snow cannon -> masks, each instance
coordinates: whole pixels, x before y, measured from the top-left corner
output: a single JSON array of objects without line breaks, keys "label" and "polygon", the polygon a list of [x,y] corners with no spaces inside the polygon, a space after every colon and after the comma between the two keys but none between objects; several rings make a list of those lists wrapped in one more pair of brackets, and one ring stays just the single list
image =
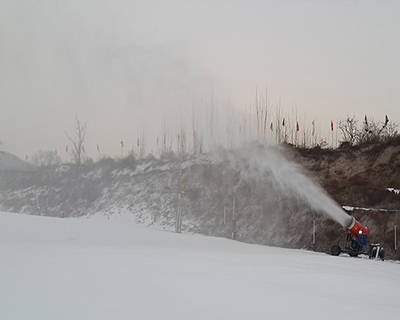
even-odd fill
[{"label": "snow cannon", "polygon": [[352,257],[356,257],[361,254],[369,256],[370,259],[375,258],[375,259],[380,258],[383,262],[385,252],[380,246],[380,244],[371,244],[367,247],[367,240],[369,233],[369,228],[365,226],[356,220],[353,216],[349,216],[349,218],[344,225],[345,233],[341,236],[336,244],[332,246],[331,251],[331,255],[338,256],[342,253],[347,253]]}]

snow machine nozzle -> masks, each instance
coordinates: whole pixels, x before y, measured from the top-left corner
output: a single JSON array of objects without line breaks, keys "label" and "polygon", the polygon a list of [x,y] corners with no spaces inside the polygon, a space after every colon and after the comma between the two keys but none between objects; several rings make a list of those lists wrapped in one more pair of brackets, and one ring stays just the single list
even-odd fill
[{"label": "snow machine nozzle", "polygon": [[347,230],[346,231],[350,233],[356,238],[361,234],[368,235],[369,233],[369,228],[363,225],[359,222],[352,216],[349,216],[349,220],[347,224],[343,227]]}]

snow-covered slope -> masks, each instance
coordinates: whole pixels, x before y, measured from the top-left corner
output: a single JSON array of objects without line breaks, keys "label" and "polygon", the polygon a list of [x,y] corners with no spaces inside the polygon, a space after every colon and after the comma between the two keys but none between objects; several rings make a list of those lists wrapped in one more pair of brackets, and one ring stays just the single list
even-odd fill
[{"label": "snow-covered slope", "polygon": [[52,218],[0,212],[0,319],[26,320],[81,319],[143,319],[184,320],[209,319],[228,320],[243,319],[334,319],[358,317],[364,319],[398,319],[400,314],[398,299],[400,284],[399,264],[388,261],[384,262],[358,258],[335,257],[319,253],[246,244],[225,239],[188,234],[176,234],[136,225],[123,217],[113,220],[97,216],[89,218]]},{"label": "snow-covered slope", "polygon": [[[223,151],[182,159],[145,160],[123,159],[119,161],[104,159],[96,163],[88,163],[80,167],[69,164],[55,167],[44,167],[34,173],[0,172],[0,211],[59,217],[85,216],[100,213],[110,216],[128,213],[138,223],[146,225],[158,225],[170,230],[174,229],[179,195],[179,177],[181,172],[182,190],[182,230],[220,237],[230,238],[235,227],[235,239],[245,242],[292,248],[304,248],[327,252],[342,234],[343,223],[337,223],[348,215],[318,187],[297,164],[285,159],[287,150],[279,148],[260,148],[256,146],[240,150]],[[352,212],[356,219],[370,228],[369,242],[379,243],[385,248],[386,257],[400,259],[394,249],[394,217],[389,216],[376,218],[369,214]],[[317,233],[313,239],[313,229]]]},{"label": "snow-covered slope", "polygon": [[36,166],[33,165],[24,161],[23,161],[14,155],[11,154],[3,151],[0,151],[0,171],[20,171],[31,172],[36,170]]}]

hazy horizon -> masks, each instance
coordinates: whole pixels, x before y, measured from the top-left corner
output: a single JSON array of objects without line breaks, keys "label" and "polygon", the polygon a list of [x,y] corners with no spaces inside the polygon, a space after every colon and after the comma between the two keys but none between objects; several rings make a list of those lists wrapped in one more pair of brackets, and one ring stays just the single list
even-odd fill
[{"label": "hazy horizon", "polygon": [[388,1],[130,1],[6,1],[0,3],[0,140],[5,142],[2,150],[29,159],[40,150],[57,150],[63,161],[66,157],[65,148],[69,143],[64,131],[74,134],[75,116],[87,124],[86,150],[89,157],[98,158],[97,144],[103,155],[119,156],[123,140],[125,153],[135,146],[140,135],[145,132],[148,141],[147,152],[156,152],[155,140],[161,136],[164,122],[172,134],[176,134],[182,123],[190,133],[193,111],[205,122],[205,109],[210,107],[212,98],[226,122],[233,113],[238,124],[254,103],[257,87],[258,97],[268,95],[268,102],[273,110],[280,104],[283,115],[296,115],[302,126],[315,121],[322,132],[329,134],[330,121],[337,121],[353,115],[361,122],[366,114],[369,119],[382,120],[387,114],[391,122],[400,122],[400,56],[400,39],[397,34],[400,29],[400,2]]}]

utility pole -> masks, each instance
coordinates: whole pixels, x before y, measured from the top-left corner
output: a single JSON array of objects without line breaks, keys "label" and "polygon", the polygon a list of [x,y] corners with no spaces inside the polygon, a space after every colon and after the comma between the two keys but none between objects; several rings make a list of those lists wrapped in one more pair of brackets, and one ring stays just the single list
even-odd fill
[{"label": "utility pole", "polygon": [[224,204],[224,208],[223,223],[225,227],[226,221],[226,207]]},{"label": "utility pole", "polygon": [[233,199],[233,209],[232,213],[233,217],[232,217],[234,221],[235,219],[235,196]]}]

